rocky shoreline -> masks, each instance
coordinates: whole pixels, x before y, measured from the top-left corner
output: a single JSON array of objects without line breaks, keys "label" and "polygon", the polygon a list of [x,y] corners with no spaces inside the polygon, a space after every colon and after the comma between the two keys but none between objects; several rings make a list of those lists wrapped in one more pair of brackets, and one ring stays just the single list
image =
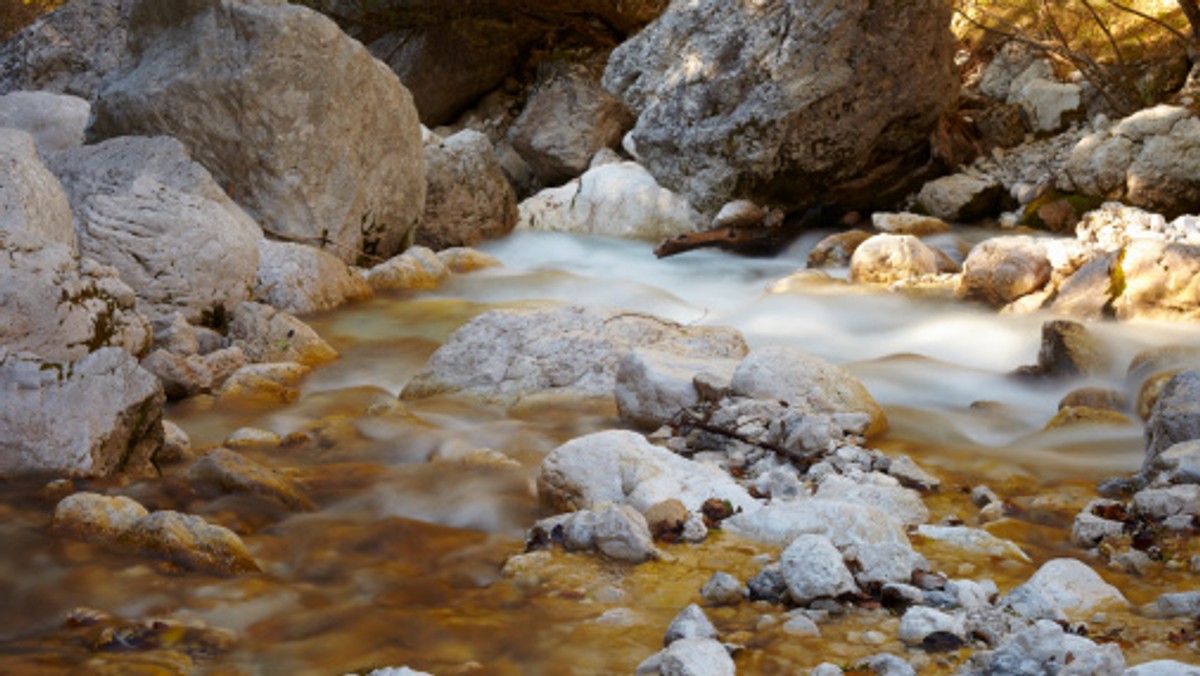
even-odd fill
[{"label": "rocky shoreline", "polygon": [[[725,674],[784,668],[761,649],[780,635],[823,650],[813,674],[1196,674],[1200,594],[1189,589],[1200,570],[1200,338],[1146,350],[1124,363],[1093,329],[1100,323],[1200,320],[1200,127],[1192,75],[1165,101],[1118,119],[1083,79],[1059,76],[1050,61],[1012,41],[976,72],[959,72],[945,3],[853,3],[816,15],[817,3],[703,1],[619,12],[601,2],[582,10],[621,28],[620,44],[553,50],[463,99],[440,98],[408,68],[432,57],[404,51],[476,30],[504,6],[363,41],[319,13],[295,4],[246,0],[73,0],[0,46],[0,477],[14,501],[3,510],[40,523],[57,549],[113,552],[175,576],[288,579],[267,541],[306,516],[370,492],[397,452],[533,480],[539,511],[488,583],[551,598],[572,582],[571,566],[631,577],[730,546],[665,631],[660,652],[646,651],[636,673]],[[490,308],[455,326],[399,391],[279,434],[252,426],[196,448],[171,416],[193,410],[272,412],[300,399],[303,379],[340,358],[311,321],[372,298],[401,303],[502,263],[474,247],[516,231],[539,230],[650,240],[669,253],[713,245],[749,252],[818,231],[805,267],[769,286],[779,296],[832,287],[890,293],[1046,319],[1036,364],[1013,369],[1013,380],[1075,383],[1046,427],[1145,425],[1142,470],[1108,479],[1085,496],[1013,496],[981,484],[953,486],[916,453],[894,453],[886,411],[850,371],[792,346],[753,345],[735,328],[686,324],[628,309],[545,302]],[[67,641],[86,628],[92,667],[208,674],[242,638],[220,624],[81,608],[27,641]],[[491,448],[447,449],[434,439],[455,400],[515,418],[553,409],[599,410],[608,426],[517,458]],[[1005,524],[1036,522],[1036,511],[1071,531],[1055,556],[1030,557]],[[957,114],[977,135],[974,161],[950,161],[935,131]],[[636,625],[641,599],[614,592],[599,624]],[[1165,582],[1153,599],[1132,598],[1096,571]],[[998,586],[994,573],[1036,563],[1036,572]],[[1089,376],[1125,373],[1123,390],[1091,386]],[[844,617],[873,628],[839,636]],[[463,62],[462,73],[483,77],[484,64]],[[1163,651],[1130,645],[1148,635]],[[576,17],[552,2],[539,11]],[[985,392],[963,406],[988,408]]]}]

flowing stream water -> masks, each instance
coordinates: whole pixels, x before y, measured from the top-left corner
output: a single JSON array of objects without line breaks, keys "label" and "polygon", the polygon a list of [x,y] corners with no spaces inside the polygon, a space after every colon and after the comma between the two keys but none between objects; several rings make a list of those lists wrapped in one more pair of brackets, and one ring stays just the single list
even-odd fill
[{"label": "flowing stream water", "polygon": [[[1020,516],[992,528],[1029,552],[1031,562],[985,558],[917,542],[934,567],[955,576],[994,579],[1003,591],[1027,579],[1041,562],[1057,556],[1085,556],[1069,543],[1070,517],[1093,495],[1096,481],[1135,470],[1142,460],[1142,425],[1072,427],[1043,432],[1063,394],[1084,384],[1125,389],[1125,365],[1147,346],[1200,342],[1200,331],[1188,324],[1091,324],[1115,354],[1113,371],[1090,379],[1046,382],[1011,377],[1015,367],[1036,362],[1043,316],[1007,316],[945,299],[908,296],[828,281],[797,282],[786,293],[766,293],[772,284],[803,266],[805,244],[775,259],[750,259],[698,251],[659,262],[645,243],[559,234],[519,233],[484,247],[506,267],[458,276],[433,292],[380,298],[307,319],[343,356],[306,377],[300,398],[284,405],[227,407],[202,399],[175,406],[166,416],[186,428],[197,448],[218,444],[234,429],[251,425],[285,435],[307,430],[303,441],[245,453],[294,477],[315,503],[314,510],[293,514],[266,500],[241,495],[206,501],[188,498],[177,480],[78,483],[78,488],[121,491],[148,506],[194,512],[239,531],[265,573],[228,578],[182,573],[128,553],[54,537],[46,529],[59,493],[38,485],[0,486],[0,673],[118,673],[339,674],[402,663],[436,673],[537,674],[627,673],[659,648],[666,626],[717,569],[748,579],[774,550],[716,532],[704,545],[666,545],[672,560],[631,567],[589,555],[552,552],[501,573],[507,559],[523,550],[523,533],[539,515],[534,483],[541,458],[560,443],[583,434],[620,426],[613,406],[540,405],[515,411],[449,398],[405,403],[414,417],[365,415],[370,406],[391,400],[453,329],[486,309],[550,300],[644,311],[683,323],[735,325],[752,347],[786,343],[848,367],[886,409],[892,430],[872,446],[909,456],[944,480],[942,490],[927,499],[936,520],[953,514],[974,525],[969,488],[984,482],[1021,508]],[[861,608],[822,626],[822,638],[789,637],[762,615],[778,615],[782,609],[745,604],[708,610],[725,639],[746,645],[736,660],[743,673],[801,673],[825,660],[845,665],[877,651],[904,652],[894,637],[897,620],[882,609]],[[98,646],[95,630],[63,624],[75,607],[95,608],[128,619],[156,617],[226,629],[228,641],[180,636],[122,650]],[[1167,629],[1130,616],[1121,640],[1131,663],[1161,657],[1200,662],[1194,650],[1157,639]],[[1137,603],[1186,586],[1189,577],[1175,570],[1138,578],[1093,564]],[[922,658],[930,674],[953,671],[955,657]]]}]

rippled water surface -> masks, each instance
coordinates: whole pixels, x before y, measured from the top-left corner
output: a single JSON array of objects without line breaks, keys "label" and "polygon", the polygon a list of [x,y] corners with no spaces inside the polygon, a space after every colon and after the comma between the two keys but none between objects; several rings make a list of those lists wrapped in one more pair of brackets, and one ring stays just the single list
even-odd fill
[{"label": "rippled water surface", "polygon": [[[641,310],[685,323],[734,325],[752,346],[786,343],[848,366],[886,408],[893,430],[877,444],[889,453],[906,453],[942,477],[945,488],[928,501],[936,516],[975,514],[965,490],[984,481],[1028,510],[1026,516],[996,530],[1028,550],[1034,562],[1001,561],[917,544],[939,570],[975,578],[990,577],[1004,590],[1026,579],[1042,560],[1075,552],[1067,543],[1070,516],[1093,495],[1095,481],[1135,469],[1141,463],[1141,425],[1042,430],[1063,394],[1085,383],[1124,388],[1124,364],[1146,346],[1200,341],[1196,328],[1180,324],[1094,325],[1116,355],[1114,371],[1089,381],[1031,382],[1010,377],[1013,368],[1036,361],[1043,316],[1002,316],[960,304],[852,288],[837,281],[802,283],[790,293],[767,294],[767,287],[801,267],[803,249],[776,259],[746,259],[701,251],[658,262],[647,244],[552,234],[518,234],[486,248],[507,267],[458,277],[433,293],[379,298],[309,320],[343,357],[307,377],[299,400],[278,408],[224,408],[196,400],[169,411],[200,447],[219,443],[234,428],[253,425],[285,435],[308,430],[308,441],[249,455],[294,477],[317,504],[312,512],[293,514],[263,499],[238,497],[196,502],[171,478],[119,487],[149,507],[189,510],[239,531],[265,574],[229,579],[177,572],[122,552],[55,538],[45,531],[59,493],[33,485],[3,486],[0,520],[0,673],[149,673],[336,674],[401,663],[439,673],[554,674],[627,673],[659,647],[666,625],[717,569],[748,578],[759,569],[752,556],[777,552],[721,534],[702,546],[666,546],[673,560],[628,568],[583,555],[547,552],[502,576],[504,561],[522,550],[522,533],[539,515],[534,484],[540,459],[560,442],[619,424],[612,405],[545,406],[510,413],[490,405],[450,399],[410,402],[409,415],[366,416],[369,406],[391,400],[454,328],[486,309],[549,300]],[[822,628],[822,639],[789,638],[760,616],[780,610],[743,604],[709,612],[724,636],[747,646],[736,660],[745,673],[797,673],[826,660],[843,663],[883,650],[902,652],[899,644],[869,645],[861,632],[897,622],[884,610],[860,609]],[[94,651],[96,627],[62,628],[67,612],[82,605],[131,619],[158,617],[227,629],[228,642],[218,648],[175,634],[154,649]],[[1105,572],[1132,600],[1143,601],[1189,582],[1180,572],[1145,580]],[[1166,644],[1124,636],[1131,662],[1165,656],[1190,660]],[[930,659],[929,673],[950,672],[953,664]],[[79,484],[95,491],[116,484]]]}]

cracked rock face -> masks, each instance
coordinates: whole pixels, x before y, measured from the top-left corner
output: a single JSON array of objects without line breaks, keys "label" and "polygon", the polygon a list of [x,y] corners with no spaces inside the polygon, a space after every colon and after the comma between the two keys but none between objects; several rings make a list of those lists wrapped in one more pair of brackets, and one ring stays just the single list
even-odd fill
[{"label": "cracked rock face", "polygon": [[704,0],[672,4],[658,20],[613,52],[602,83],[625,101],[639,117],[630,137],[640,159],[663,185],[687,196],[700,211],[711,214],[732,198],[741,197],[789,206],[820,201],[823,194],[896,158],[906,169],[873,175],[857,197],[871,197],[909,174],[905,156],[924,144],[936,119],[956,101],[959,83],[952,64],[954,42],[949,30],[949,7],[942,2],[854,1],[834,4],[803,0],[751,3]]},{"label": "cracked rock face", "polygon": [[77,359],[101,347],[115,346],[139,356],[148,349],[152,339],[150,323],[135,310],[135,293],[119,278],[116,270],[86,258],[78,258],[64,246],[27,232],[0,230],[0,312],[6,319],[0,323],[0,343],[14,351],[29,351],[47,359],[66,360]]},{"label": "cracked rock face", "polygon": [[177,137],[238,203],[267,230],[321,244],[346,262],[355,262],[362,253],[385,258],[397,252],[420,219],[425,197],[420,125],[409,94],[392,72],[372,57],[362,45],[342,33],[332,21],[306,8],[278,2],[231,2],[227,0],[134,0],[129,23],[130,60],[107,81],[97,101],[90,135],[94,140],[123,135],[168,135]]},{"label": "cracked rock face", "polygon": [[74,362],[44,360],[30,354],[0,350],[0,439],[0,476],[42,475],[51,474],[92,477],[109,476],[119,472],[135,475],[150,471],[150,459],[163,443],[162,412],[165,397],[157,378],[140,368],[134,359],[123,350],[104,347]]},{"label": "cracked rock face", "polygon": [[139,308],[153,320],[179,311],[189,322],[200,323],[218,307],[229,309],[248,299],[259,263],[258,241],[262,236],[257,224],[229,199],[205,169],[188,156],[182,144],[169,137],[122,137],[56,154],[50,163],[65,187],[74,210],[80,249],[84,254],[115,268],[138,296]]},{"label": "cracked rock face", "polygon": [[1160,105],[1136,113],[1079,141],[1071,152],[1059,177],[1060,188],[1110,199],[1118,200],[1164,214],[1169,219],[1185,213],[1195,213],[1200,204],[1200,155],[1200,120],[1184,107]]}]

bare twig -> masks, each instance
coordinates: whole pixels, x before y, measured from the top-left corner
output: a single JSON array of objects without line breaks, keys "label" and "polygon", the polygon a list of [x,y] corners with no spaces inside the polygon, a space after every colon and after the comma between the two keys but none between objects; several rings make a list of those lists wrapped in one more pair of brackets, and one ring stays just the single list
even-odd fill
[{"label": "bare twig", "polygon": [[1081,3],[1089,13],[1096,24],[1105,35],[1118,62],[1121,66],[1125,66],[1126,64],[1123,54],[1118,45],[1116,39],[1109,28],[1107,24],[1102,18],[1089,0],[1080,0]]},{"label": "bare twig", "polygon": [[1170,25],[1163,20],[1113,0],[1105,0],[1108,4],[1118,9],[1153,23],[1168,31],[1176,38],[1180,41],[1190,50],[1196,46],[1196,43],[1181,32]]},{"label": "bare twig", "polygon": [[690,409],[683,408],[672,419],[669,424],[678,433],[685,434],[690,430],[696,429],[740,442],[752,446],[771,451],[781,456],[788,458],[801,469],[806,469],[816,461],[815,455],[788,449],[780,445],[755,439],[737,431],[713,424],[709,420],[712,410],[706,407],[703,414],[699,415]]}]

